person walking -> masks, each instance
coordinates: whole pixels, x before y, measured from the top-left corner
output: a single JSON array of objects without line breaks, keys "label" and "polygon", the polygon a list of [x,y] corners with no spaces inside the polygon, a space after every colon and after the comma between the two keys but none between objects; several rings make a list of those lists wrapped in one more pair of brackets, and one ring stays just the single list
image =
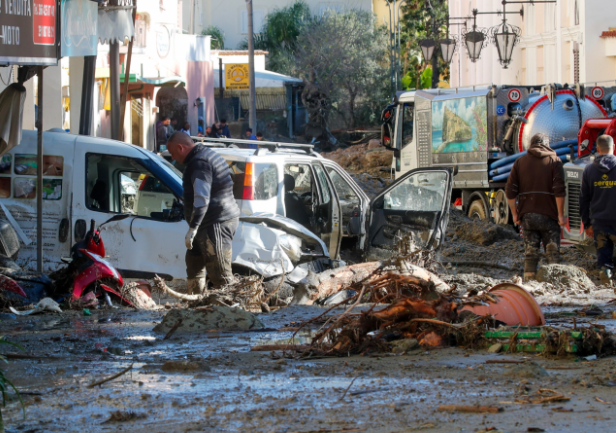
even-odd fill
[{"label": "person walking", "polygon": [[179,131],[169,139],[168,150],[175,161],[185,165],[183,177],[183,188],[184,214],[189,226],[185,239],[187,251],[185,258],[187,273],[187,288],[189,294],[203,294],[206,288],[205,278],[206,274],[216,290],[235,281],[231,267],[232,253],[232,241],[239,223],[240,210],[233,195],[233,183],[228,165],[222,156],[202,144],[195,144],[189,136]]},{"label": "person walking", "polygon": [[163,116],[160,123],[157,125],[156,135],[158,151],[161,152],[165,150],[164,146],[166,146],[169,136],[168,128],[170,124],[170,120],[168,116]]},{"label": "person walking", "polygon": [[514,222],[522,228],[525,252],[524,281],[528,281],[536,278],[537,266],[541,257],[541,243],[543,243],[548,264],[560,263],[560,243],[561,233],[560,226],[566,225],[564,214],[565,189],[563,165],[556,153],[549,145],[549,138],[544,134],[536,134],[531,139],[530,147],[525,155],[517,159],[513,166],[506,187],[506,194]]},{"label": "person walking", "polygon": [[614,139],[608,135],[600,135],[596,141],[596,150],[598,154],[592,163],[586,166],[583,173],[579,202],[582,221],[586,235],[594,238],[597,254],[597,263],[600,270],[601,284],[608,284],[612,281],[615,261],[614,246],[616,242],[616,169],[616,156],[614,156]]}]

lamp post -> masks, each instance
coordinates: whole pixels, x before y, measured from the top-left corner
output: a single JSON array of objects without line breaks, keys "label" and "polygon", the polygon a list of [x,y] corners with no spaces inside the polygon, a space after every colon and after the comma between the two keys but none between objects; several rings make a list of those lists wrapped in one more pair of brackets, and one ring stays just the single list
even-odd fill
[{"label": "lamp post", "polygon": [[395,96],[396,91],[400,89],[401,77],[401,35],[400,12],[400,8],[402,3],[406,2],[406,0],[386,0],[389,10],[390,55],[390,76],[392,91],[392,97]]}]

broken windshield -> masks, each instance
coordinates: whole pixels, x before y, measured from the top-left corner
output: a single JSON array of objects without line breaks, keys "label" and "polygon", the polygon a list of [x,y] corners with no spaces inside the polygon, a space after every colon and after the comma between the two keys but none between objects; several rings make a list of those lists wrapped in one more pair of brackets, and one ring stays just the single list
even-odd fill
[{"label": "broken windshield", "polygon": [[385,194],[384,199],[384,209],[402,209],[412,211],[441,211],[443,203],[443,195],[445,194],[447,186],[447,173],[443,171],[438,171],[434,172],[422,172],[413,174],[407,178],[390,191]]}]

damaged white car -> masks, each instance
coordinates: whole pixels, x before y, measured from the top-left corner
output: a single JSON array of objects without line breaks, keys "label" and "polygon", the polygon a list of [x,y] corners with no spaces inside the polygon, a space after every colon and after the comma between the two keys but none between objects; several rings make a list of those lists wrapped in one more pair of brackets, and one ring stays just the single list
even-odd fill
[{"label": "damaged white car", "polygon": [[[214,144],[229,163],[235,185],[235,196],[243,213],[233,244],[233,270],[243,274],[257,273],[270,282],[283,275],[288,282],[299,281],[311,269],[317,272],[337,265],[343,236],[353,239],[368,258],[390,251],[403,238],[410,238],[423,247],[435,247],[439,245],[446,227],[452,186],[452,173],[446,168],[421,169],[408,172],[371,201],[341,167],[313,152],[312,146],[268,143],[256,151],[230,148],[229,144],[242,143],[241,139],[226,143]],[[104,221],[117,214],[130,213],[131,217],[118,221],[105,232],[106,259],[126,278],[151,278],[156,274],[166,279],[186,277],[184,236],[188,226],[182,215],[182,173],[166,160],[144,149],[125,143],[102,138],[67,134],[63,132],[44,132],[45,162],[54,170],[45,181],[43,235],[44,270],[48,272],[62,266],[62,258],[70,256],[70,246],[83,239],[91,220]],[[36,131],[23,131],[22,142],[4,156],[9,163],[3,172],[3,212],[14,221],[22,243],[18,261],[25,269],[36,262],[36,246],[30,242],[36,223],[36,195],[23,193],[21,186],[32,183],[34,178],[25,176],[19,169],[24,163],[30,163],[36,153]]]}]

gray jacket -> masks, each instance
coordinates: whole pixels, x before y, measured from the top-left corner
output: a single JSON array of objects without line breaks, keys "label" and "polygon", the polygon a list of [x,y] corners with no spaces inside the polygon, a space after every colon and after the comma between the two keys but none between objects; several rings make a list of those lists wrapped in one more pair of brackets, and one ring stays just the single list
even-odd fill
[{"label": "gray jacket", "polygon": [[202,225],[206,226],[236,218],[240,216],[240,211],[233,194],[233,182],[228,165],[222,156],[202,145],[196,145],[194,149],[189,153],[185,161],[186,168],[184,172],[183,181],[184,214],[191,228],[197,228]]}]

